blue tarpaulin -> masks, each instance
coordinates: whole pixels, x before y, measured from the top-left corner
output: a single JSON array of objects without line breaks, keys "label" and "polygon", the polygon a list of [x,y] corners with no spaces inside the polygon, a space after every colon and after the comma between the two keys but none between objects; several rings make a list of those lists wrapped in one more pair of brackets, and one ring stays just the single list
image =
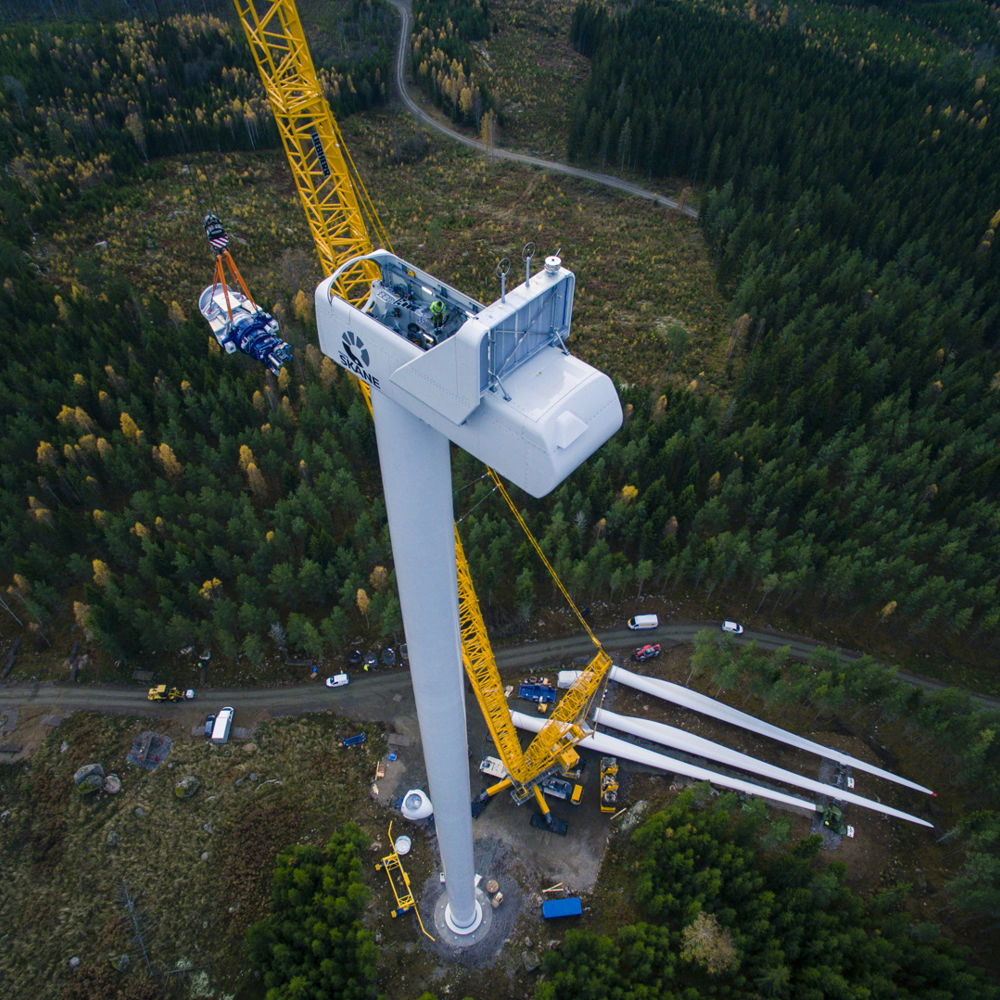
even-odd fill
[{"label": "blue tarpaulin", "polygon": [[549,900],[544,901],[542,905],[542,914],[545,919],[550,919],[560,917],[578,915],[582,914],[582,903],[580,897],[568,897],[563,899]]}]

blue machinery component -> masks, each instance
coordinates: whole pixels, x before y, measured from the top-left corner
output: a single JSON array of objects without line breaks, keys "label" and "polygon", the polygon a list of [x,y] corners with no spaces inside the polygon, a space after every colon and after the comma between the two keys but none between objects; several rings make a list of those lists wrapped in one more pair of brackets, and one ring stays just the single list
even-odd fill
[{"label": "blue machinery component", "polygon": [[[203,290],[199,298],[199,309],[209,325],[220,346],[229,354],[239,351],[265,364],[275,375],[291,359],[291,347],[278,335],[279,325],[275,318],[255,303],[228,250],[229,238],[218,216],[209,213],[203,223],[208,240],[215,254],[214,284]],[[227,283],[225,273],[227,264],[238,287],[234,287]]]},{"label": "blue machinery component", "polygon": [[535,684],[525,683],[518,686],[518,697],[536,703],[543,703],[548,704],[556,702],[557,690],[550,685],[544,684]]},{"label": "blue machinery component", "polygon": [[582,915],[582,900],[578,897],[568,897],[561,899],[545,900],[542,904],[542,914],[544,919],[552,919],[569,916]]},{"label": "blue machinery component", "polygon": [[291,357],[291,347],[278,336],[279,325],[272,315],[262,310],[257,310],[252,316],[239,320],[232,325],[228,333],[228,342],[233,343],[242,352],[267,365],[273,373],[277,374],[281,368]]}]

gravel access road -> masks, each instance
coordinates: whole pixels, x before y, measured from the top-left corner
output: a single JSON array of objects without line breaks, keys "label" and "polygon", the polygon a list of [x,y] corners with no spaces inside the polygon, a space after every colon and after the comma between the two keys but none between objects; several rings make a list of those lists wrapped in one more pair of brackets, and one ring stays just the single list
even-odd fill
[{"label": "gravel access road", "polygon": [[[347,687],[329,690],[318,680],[290,686],[257,688],[199,688],[195,705],[239,704],[241,711],[262,710],[274,715],[290,715],[333,708],[357,718],[388,721],[400,713],[400,700],[413,701],[408,672],[397,670],[355,674]],[[165,718],[177,714],[179,705],[147,702],[145,695],[146,685],[72,685],[57,681],[15,682],[0,683],[0,706],[42,706],[65,712],[82,709],[113,714],[141,714]],[[494,650],[499,668],[521,668],[530,673],[549,670],[588,656],[594,647],[586,635],[532,642]],[[600,641],[618,662],[623,663],[633,648],[651,641],[666,644],[692,642],[697,633],[706,628],[718,628],[717,623],[705,624],[662,624],[654,630],[633,631],[622,629],[596,633]],[[832,648],[847,662],[861,657],[857,651],[828,646],[802,637],[767,631],[747,631],[730,639],[740,644],[753,640],[759,649],[774,650],[787,646],[793,658],[805,660],[817,649]],[[945,689],[949,685],[900,670],[899,678],[927,690]],[[974,694],[975,698],[987,708],[1000,708],[1000,699]]]},{"label": "gravel access road", "polygon": [[697,209],[620,178],[584,169],[533,155],[511,151],[495,146],[489,146],[454,129],[426,110],[413,99],[408,89],[406,79],[406,66],[411,17],[408,0],[389,0],[400,14],[400,30],[395,63],[395,79],[397,92],[407,111],[423,124],[474,151],[498,159],[502,159],[585,180],[664,206],[694,219],[698,217]]}]

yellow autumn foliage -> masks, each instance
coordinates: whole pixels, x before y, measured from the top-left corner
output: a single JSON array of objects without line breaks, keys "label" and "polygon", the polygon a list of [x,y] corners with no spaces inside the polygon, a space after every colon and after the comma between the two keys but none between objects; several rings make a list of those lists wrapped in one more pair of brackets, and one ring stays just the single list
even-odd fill
[{"label": "yellow autumn foliage", "polygon": [[249,487],[254,494],[261,497],[266,491],[266,482],[262,474],[256,464],[251,461],[246,468],[246,473]]},{"label": "yellow autumn foliage", "polygon": [[125,438],[134,443],[138,443],[141,440],[142,432],[129,414],[123,411],[120,415],[120,426]]}]

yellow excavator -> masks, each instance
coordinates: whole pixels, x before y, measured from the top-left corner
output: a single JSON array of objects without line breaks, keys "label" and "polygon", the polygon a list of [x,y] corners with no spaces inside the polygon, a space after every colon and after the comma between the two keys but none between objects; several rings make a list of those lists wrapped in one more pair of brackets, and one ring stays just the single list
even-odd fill
[{"label": "yellow excavator", "polygon": [[[351,157],[318,81],[294,0],[233,0],[266,90],[325,277],[336,273],[346,263],[371,252],[376,244],[391,251],[391,244]],[[490,470],[494,482],[580,622],[595,644],[595,655],[551,713],[546,725],[523,751],[510,712],[457,530],[457,571],[464,667],[508,777],[486,789],[485,798],[509,788],[519,804],[533,797],[547,823],[552,820],[539,783],[554,772],[571,770],[579,758],[574,746],[591,730],[586,719],[606,682],[611,661],[570,598],[498,477]],[[371,282],[380,275],[373,262],[361,260],[341,269],[333,292],[359,309],[371,295]],[[370,402],[368,386],[359,380],[359,389]]]}]

